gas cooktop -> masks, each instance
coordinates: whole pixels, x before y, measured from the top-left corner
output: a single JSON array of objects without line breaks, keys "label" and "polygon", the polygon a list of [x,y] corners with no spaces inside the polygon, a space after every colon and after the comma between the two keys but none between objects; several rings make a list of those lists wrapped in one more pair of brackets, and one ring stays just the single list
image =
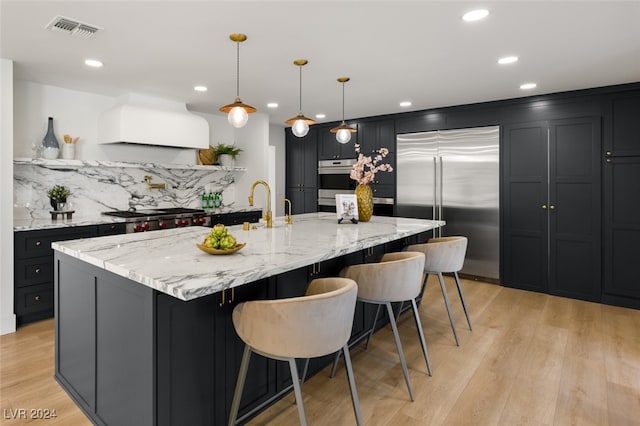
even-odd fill
[{"label": "gas cooktop", "polygon": [[190,214],[192,215],[197,214],[205,214],[204,210],[200,209],[182,208],[178,207],[176,208],[170,208],[150,209],[130,211],[126,210],[120,211],[110,211],[101,213],[104,215],[113,216],[123,218],[131,218],[154,217],[161,216],[168,217],[177,215]]},{"label": "gas cooktop", "polygon": [[210,219],[202,209],[182,208],[168,208],[150,209],[130,211],[110,211],[101,213],[104,215],[124,218],[126,223],[125,233],[159,230],[198,225],[203,226],[210,226]]}]

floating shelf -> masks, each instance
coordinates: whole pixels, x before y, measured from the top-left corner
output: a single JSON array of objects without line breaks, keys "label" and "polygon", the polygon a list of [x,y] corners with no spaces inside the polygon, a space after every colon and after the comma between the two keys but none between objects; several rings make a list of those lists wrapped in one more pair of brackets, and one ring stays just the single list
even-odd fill
[{"label": "floating shelf", "polygon": [[14,164],[29,165],[34,165],[51,169],[69,169],[85,167],[133,168],[146,169],[160,168],[171,169],[204,170],[242,172],[246,171],[246,167],[234,167],[232,168],[214,165],[169,164],[125,162],[119,161],[106,161],[84,160],[70,160],[58,159],[52,160],[41,158],[14,158]]}]

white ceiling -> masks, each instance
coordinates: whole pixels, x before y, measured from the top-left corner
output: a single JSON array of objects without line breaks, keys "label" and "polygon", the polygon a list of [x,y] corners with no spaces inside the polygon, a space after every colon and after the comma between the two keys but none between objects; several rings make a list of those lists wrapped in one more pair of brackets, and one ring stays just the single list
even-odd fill
[{"label": "white ceiling", "polygon": [[[346,118],[353,118],[640,81],[640,1],[604,1],[532,2],[512,1],[282,1],[174,1],[0,1],[1,33],[0,56],[15,61],[14,76],[18,79],[113,96],[137,92],[184,102],[191,110],[218,113],[218,107],[233,101],[235,94],[236,45],[227,38],[231,32],[247,33],[249,39],[240,45],[240,94],[243,101],[268,114],[272,123],[281,124],[298,113],[298,68],[291,63],[296,57],[310,60],[303,70],[303,112],[310,117],[325,112],[324,122],[341,119],[341,87],[335,78],[347,75],[345,110]],[[57,14],[105,28],[90,40],[47,31],[45,25]],[[460,19],[463,12],[479,7],[487,8],[492,13],[483,21],[468,24]],[[497,65],[498,57],[518,54],[520,62],[507,66]],[[105,67],[91,70],[82,63],[86,57],[101,59]],[[532,91],[521,91],[518,85],[531,80],[539,85]],[[198,84],[208,86],[208,92],[196,93],[192,87]],[[412,100],[411,108],[399,108],[399,101]],[[278,102],[278,110],[266,109],[267,102]]]}]

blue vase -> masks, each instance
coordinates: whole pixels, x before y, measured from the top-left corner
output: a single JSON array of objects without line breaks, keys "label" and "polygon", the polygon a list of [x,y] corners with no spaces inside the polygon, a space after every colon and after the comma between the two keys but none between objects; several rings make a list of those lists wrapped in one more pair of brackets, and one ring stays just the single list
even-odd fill
[{"label": "blue vase", "polygon": [[48,129],[42,143],[43,153],[43,157],[46,159],[54,159],[58,158],[59,152],[59,145],[54,133],[53,128],[53,118],[49,116],[48,121]]}]

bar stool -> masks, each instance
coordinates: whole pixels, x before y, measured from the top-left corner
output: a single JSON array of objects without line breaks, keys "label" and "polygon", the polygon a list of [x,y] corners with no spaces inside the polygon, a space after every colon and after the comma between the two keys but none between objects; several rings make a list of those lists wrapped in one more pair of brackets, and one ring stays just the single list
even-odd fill
[{"label": "bar stool", "polygon": [[[407,387],[412,401],[414,400],[414,396],[392,306],[392,302],[410,301],[413,309],[414,317],[429,376],[431,373],[431,368],[424,336],[415,300],[420,292],[425,259],[421,252],[408,252],[388,253],[383,256],[380,262],[348,266],[341,271],[340,275],[352,279],[358,283],[358,295],[357,300],[367,303],[386,306]],[[353,346],[362,339],[370,336],[373,332],[377,318],[377,313],[372,326],[368,332],[351,342]],[[331,373],[333,377],[341,353],[337,353]]]},{"label": "bar stool", "polygon": [[423,244],[411,245],[406,248],[407,251],[415,251],[424,253],[425,257],[425,274],[424,282],[422,286],[421,297],[424,292],[429,274],[437,274],[456,344],[459,346],[459,342],[451,309],[442,273],[453,273],[458,292],[460,297],[470,331],[472,327],[466,303],[460,283],[458,273],[463,267],[468,241],[466,237],[462,236],[449,236],[447,237],[433,238],[429,239],[427,243]]},{"label": "bar stool", "polygon": [[252,352],[270,358],[288,362],[290,368],[301,426],[307,422],[295,358],[310,358],[322,356],[336,352],[342,348],[344,354],[355,417],[358,425],[362,425],[362,417],[347,343],[351,334],[357,294],[357,285],[353,280],[345,278],[322,278],[313,280],[308,286],[305,296],[285,299],[252,301],[237,304],[233,312],[233,322],[236,332],[245,343],[245,347],[230,412],[229,425],[235,426],[250,358]]}]

